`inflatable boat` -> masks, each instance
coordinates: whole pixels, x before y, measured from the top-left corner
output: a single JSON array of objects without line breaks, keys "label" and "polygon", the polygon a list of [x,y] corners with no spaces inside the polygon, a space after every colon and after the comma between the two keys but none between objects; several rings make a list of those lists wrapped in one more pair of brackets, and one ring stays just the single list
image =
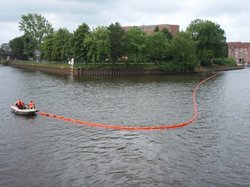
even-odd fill
[{"label": "inflatable boat", "polygon": [[27,108],[21,109],[16,106],[11,106],[11,108],[12,112],[13,112],[20,115],[35,115],[37,111],[37,109],[33,108],[35,109],[31,109]]}]

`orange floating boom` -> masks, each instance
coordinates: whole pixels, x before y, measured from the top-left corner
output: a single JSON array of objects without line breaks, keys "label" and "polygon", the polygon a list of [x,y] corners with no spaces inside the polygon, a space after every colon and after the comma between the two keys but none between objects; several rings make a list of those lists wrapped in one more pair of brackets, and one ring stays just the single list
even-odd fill
[{"label": "orange floating boom", "polygon": [[158,130],[171,129],[183,127],[188,125],[196,121],[198,114],[198,109],[196,99],[196,95],[199,88],[202,84],[218,75],[220,73],[218,73],[205,79],[201,81],[197,84],[193,90],[192,94],[193,110],[193,116],[188,120],[187,121],[175,124],[164,125],[154,126],[130,126],[112,125],[108,125],[106,124],[89,122],[80,120],[57,115],[44,112],[36,112],[39,114],[43,116],[45,116],[53,118],[60,120],[66,121],[83,125],[97,127],[109,129],[120,130],[127,130],[132,131],[147,130],[145,131],[154,130]]}]

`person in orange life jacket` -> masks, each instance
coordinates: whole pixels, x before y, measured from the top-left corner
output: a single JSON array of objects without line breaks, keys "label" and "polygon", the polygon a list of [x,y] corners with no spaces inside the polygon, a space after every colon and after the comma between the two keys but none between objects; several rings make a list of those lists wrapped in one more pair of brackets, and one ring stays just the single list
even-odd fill
[{"label": "person in orange life jacket", "polygon": [[20,109],[24,109],[25,107],[24,102],[20,99],[18,99],[16,103],[16,106]]},{"label": "person in orange life jacket", "polygon": [[28,105],[28,106],[30,109],[34,109],[35,107],[35,103],[32,101],[30,101]]}]

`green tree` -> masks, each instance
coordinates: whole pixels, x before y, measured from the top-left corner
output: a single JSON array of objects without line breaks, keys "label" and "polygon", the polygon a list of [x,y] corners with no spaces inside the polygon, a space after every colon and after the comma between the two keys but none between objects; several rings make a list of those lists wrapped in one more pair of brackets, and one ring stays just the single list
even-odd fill
[{"label": "green tree", "polygon": [[25,34],[24,37],[24,55],[28,57],[28,60],[33,59],[35,56],[34,52],[36,49],[36,43],[35,39],[34,39],[29,36]]},{"label": "green tree", "polygon": [[[32,53],[40,48],[40,45],[43,40],[47,35],[52,34],[53,30],[52,26],[42,15],[36,14],[26,14],[28,15],[23,15],[21,16],[21,20],[19,23],[19,30],[24,32],[25,37],[27,38],[26,42],[32,42],[25,45],[29,46],[24,49],[26,50],[33,50],[33,51],[25,51],[27,55],[27,53]],[[34,45],[34,49],[30,47]]]},{"label": "green tree", "polygon": [[72,44],[73,42],[72,43],[73,37],[73,33],[67,32],[65,32],[65,40],[64,38],[65,43],[63,44],[62,51],[63,59],[68,59],[68,60],[74,57]]},{"label": "green tree", "polygon": [[159,26],[156,26],[154,30],[154,32],[159,32],[160,31]]},{"label": "green tree", "polygon": [[130,29],[126,34],[127,52],[129,59],[132,59],[135,63],[144,62],[145,62],[146,58],[146,39],[145,34],[141,29],[137,27],[134,27]]},{"label": "green tree", "polygon": [[40,48],[42,53],[42,59],[44,59],[50,61],[68,61],[68,59],[72,58],[70,42],[71,42],[72,35],[68,30],[64,28],[60,28],[60,29],[45,38]]},{"label": "green tree", "polygon": [[150,59],[152,59],[156,62],[158,61],[162,61],[164,58],[166,54],[168,41],[167,39],[162,32],[154,32],[154,33],[146,35],[146,40],[147,48],[146,46],[147,53]]},{"label": "green tree", "polygon": [[54,49],[54,34],[50,34],[52,35],[49,35],[45,38],[40,47],[41,53],[41,58],[47,61],[53,61],[52,53]]},{"label": "green tree", "polygon": [[198,59],[202,62],[200,63],[204,65],[212,64],[215,57],[216,58],[217,58],[225,56],[226,52],[226,39],[224,30],[219,27],[221,26],[217,24],[212,22],[212,21],[196,19],[190,23],[187,29],[187,31],[193,39],[193,40],[197,42],[197,55]]},{"label": "green tree", "polygon": [[172,41],[169,46],[169,53],[172,58],[172,62],[173,62],[180,65],[185,69],[187,69],[191,70],[198,65],[198,63],[196,55],[196,42],[195,42],[191,39],[189,34],[184,32],[180,32]]},{"label": "green tree", "polygon": [[22,60],[27,59],[27,56],[24,54],[25,36],[20,36],[22,37],[17,37],[13,39],[9,42],[9,45],[14,56],[18,59]]},{"label": "green tree", "polygon": [[71,34],[68,30],[64,28],[60,28],[57,32],[55,32],[54,36],[54,40],[52,54],[52,58],[56,61],[67,61],[70,56],[68,56],[68,53],[67,48],[71,47],[70,46],[70,42]]},{"label": "green tree", "polygon": [[85,39],[88,35],[90,31],[89,26],[85,23],[84,23],[79,26],[78,27],[76,31],[74,32],[73,37],[71,41],[72,52],[76,63],[83,63],[83,62],[87,63],[88,59],[87,58],[87,52],[88,54],[87,48],[85,43]]},{"label": "green tree", "polygon": [[172,40],[172,38],[173,38],[171,33],[170,33],[168,29],[165,28],[161,30],[161,31],[168,40]]},{"label": "green tree", "polygon": [[4,57],[5,52],[1,47],[0,50],[0,60],[3,55]]},{"label": "green tree", "polygon": [[111,24],[108,28],[108,29],[110,32],[109,39],[110,37],[110,49],[111,47],[110,53],[110,57],[113,63],[114,63],[123,56],[125,55],[125,32],[122,28],[120,24],[117,21],[115,24]]},{"label": "green tree", "polygon": [[11,54],[11,49],[9,45],[9,43],[2,43],[0,49],[0,59],[1,57],[1,56],[5,58],[6,57],[10,56]]},{"label": "green tree", "polygon": [[110,53],[110,31],[105,27],[98,27],[92,31],[89,35],[85,37],[85,43],[87,47],[88,50],[87,55],[89,59],[90,59],[92,63],[100,62],[101,63],[107,58]]},{"label": "green tree", "polygon": [[11,49],[9,43],[2,43],[1,46],[1,48],[4,52],[9,53],[11,52]]}]

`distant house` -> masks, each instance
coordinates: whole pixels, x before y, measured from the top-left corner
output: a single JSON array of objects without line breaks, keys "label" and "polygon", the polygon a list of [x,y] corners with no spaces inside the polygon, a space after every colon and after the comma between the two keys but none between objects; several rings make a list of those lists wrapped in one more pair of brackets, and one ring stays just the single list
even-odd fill
[{"label": "distant house", "polygon": [[[179,31],[179,25],[162,24],[161,24],[157,25],[149,25],[135,26],[141,29],[146,33],[153,33],[155,31],[156,27],[158,27],[160,31],[164,29],[166,29],[170,32],[173,37],[175,37]],[[130,30],[133,26],[123,26],[122,28],[126,31]]]},{"label": "distant house", "polygon": [[250,42],[229,42],[227,43],[228,47],[228,57],[234,58],[236,61],[238,65],[246,64],[250,64]]}]

